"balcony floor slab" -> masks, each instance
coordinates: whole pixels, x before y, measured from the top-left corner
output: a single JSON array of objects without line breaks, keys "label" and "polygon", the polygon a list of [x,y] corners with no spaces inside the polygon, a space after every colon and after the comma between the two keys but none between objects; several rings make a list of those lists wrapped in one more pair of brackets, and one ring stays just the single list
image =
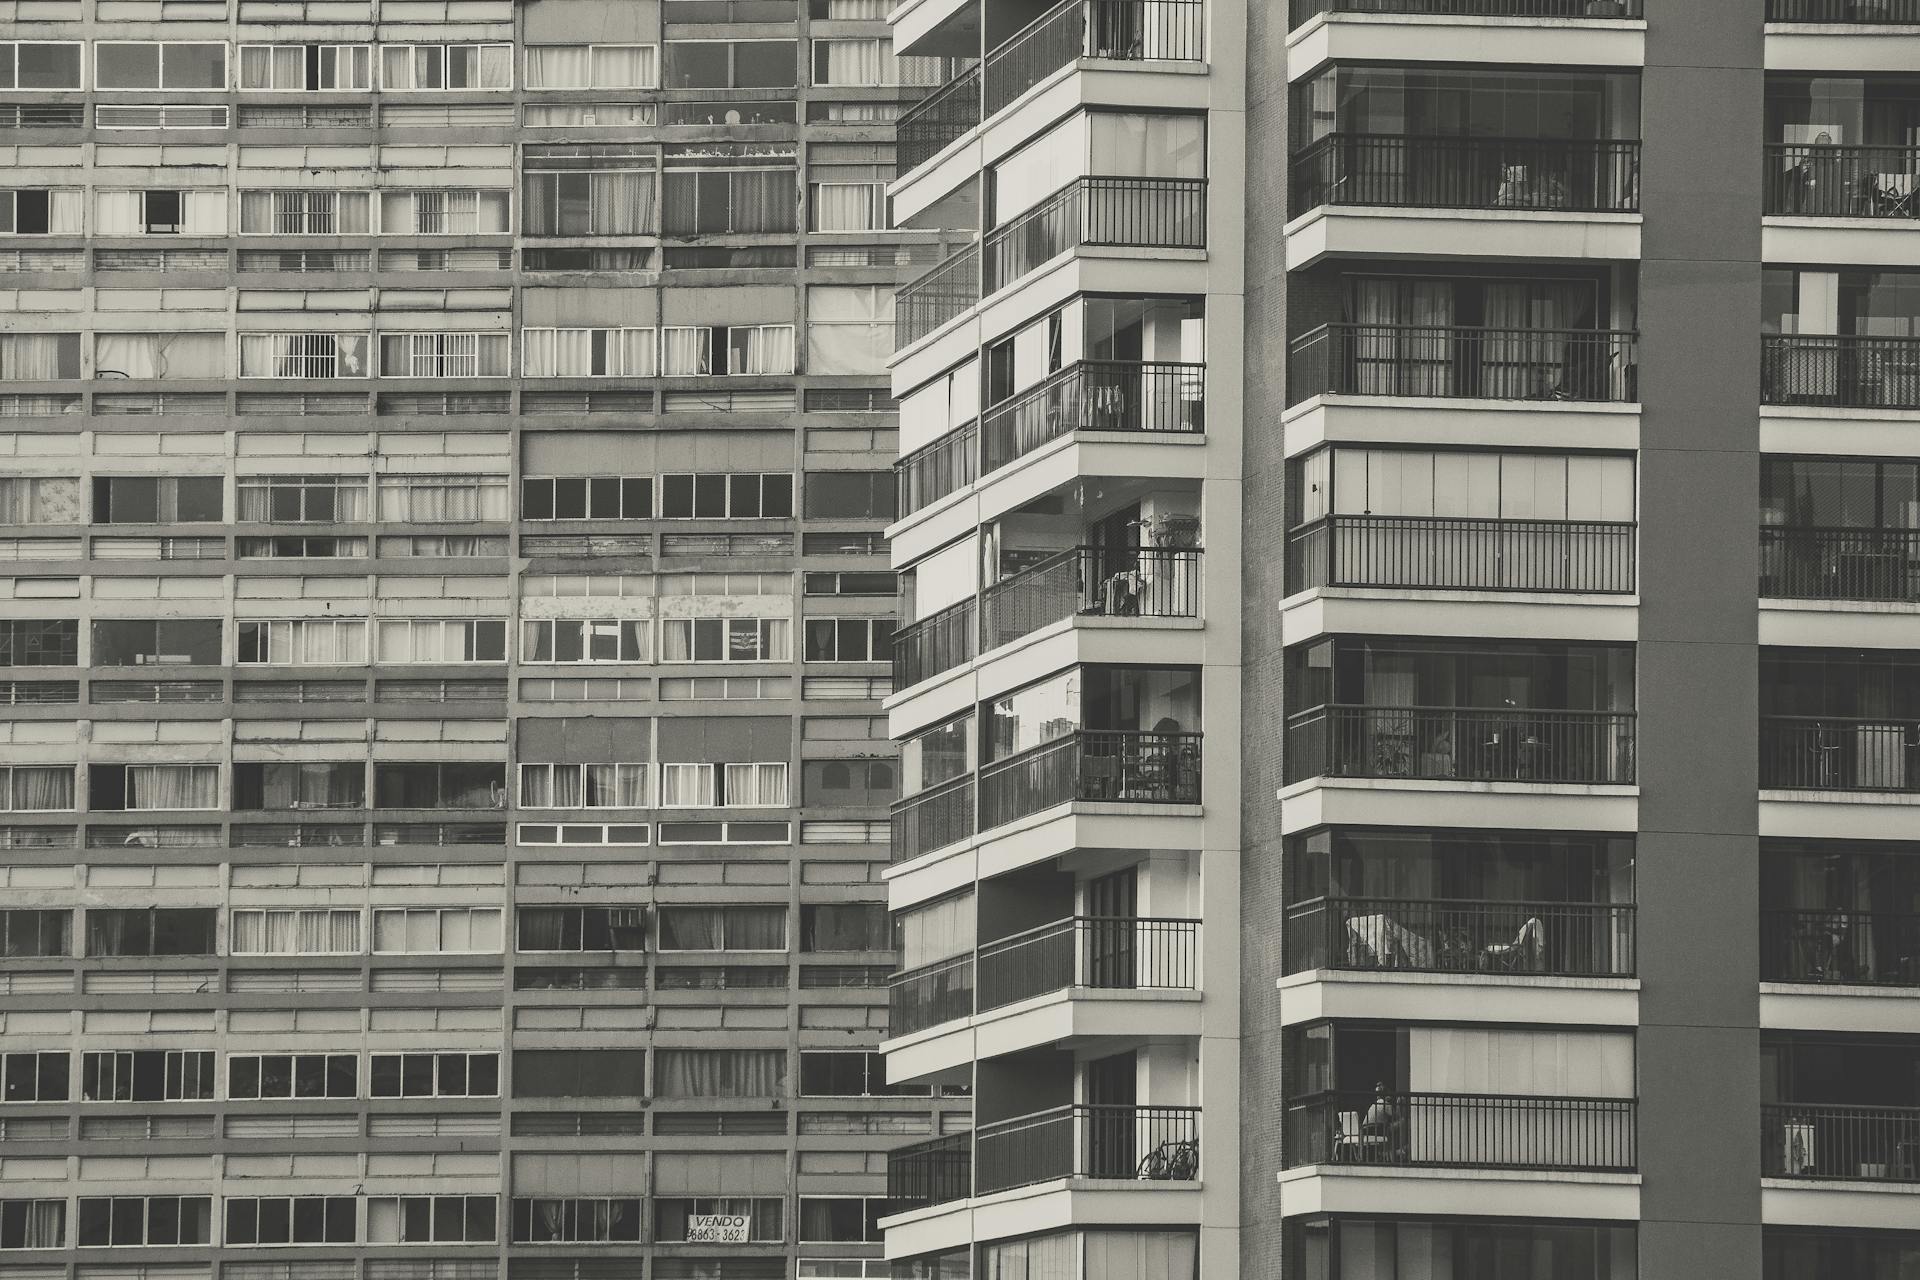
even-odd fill
[{"label": "balcony floor slab", "polygon": [[1758,642],[1763,646],[1908,649],[1915,645],[1916,624],[1920,624],[1920,603],[1761,599]]},{"label": "balcony floor slab", "polygon": [[1329,587],[1298,593],[1279,602],[1283,644],[1290,646],[1324,635],[1355,634],[1479,637],[1521,634],[1536,639],[1632,642],[1638,638],[1638,597],[1633,595],[1587,595],[1543,592],[1401,591],[1373,588]]},{"label": "balcony floor slab", "polygon": [[1454,17],[1445,15],[1329,14],[1315,16],[1288,34],[1288,80],[1299,81],[1330,61],[1361,63],[1422,63],[1546,65],[1557,67],[1637,67],[1643,64],[1647,21],[1640,19]]},{"label": "balcony floor slab", "polygon": [[1854,408],[1807,405],[1763,405],[1761,409],[1761,448],[1763,452],[1820,455],[1843,455],[1908,458],[1920,451],[1920,409]]},{"label": "balcony floor slab", "polygon": [[1561,829],[1633,832],[1638,824],[1638,787],[1629,786],[1330,778],[1313,778],[1280,789],[1283,833],[1292,834],[1324,825],[1378,825],[1548,830]]},{"label": "balcony floor slab", "polygon": [[1501,1216],[1627,1221],[1640,1217],[1640,1178],[1638,1174],[1406,1168],[1310,1164],[1278,1173],[1283,1218],[1323,1214],[1366,1214],[1405,1217],[1485,1216],[1491,1203],[1499,1205]]},{"label": "balcony floor slab", "polygon": [[1843,267],[1909,267],[1920,253],[1920,222],[1910,218],[1836,218],[1769,215],[1763,218],[1762,261]]},{"label": "balcony floor slab", "polygon": [[1760,1027],[1767,1029],[1909,1034],[1920,1025],[1920,987],[1833,983],[1760,983]]},{"label": "balcony floor slab", "polygon": [[1579,978],[1516,974],[1462,974],[1397,971],[1309,970],[1276,979],[1283,1025],[1294,1025],[1326,1018],[1383,1019],[1398,1022],[1430,1021],[1607,1026],[1637,1025],[1640,982],[1633,978]]},{"label": "balcony floor slab", "polygon": [[1831,791],[1763,789],[1759,793],[1759,832],[1760,836],[1806,839],[1910,839],[1920,821],[1920,794],[1861,791]]},{"label": "balcony floor slab", "polygon": [[1767,71],[1784,70],[1813,71],[1849,74],[1880,72],[1910,73],[1920,62],[1920,34],[1908,25],[1766,23],[1764,41],[1764,66]]},{"label": "balcony floor slab", "polygon": [[889,1078],[903,1082],[938,1075],[980,1060],[998,1057],[1041,1046],[1066,1046],[1088,1039],[1136,1039],[1144,1036],[1197,1039],[1202,1031],[1202,994],[1192,990],[1115,990],[1075,987],[1051,992],[882,1043],[879,1050],[888,1057]]},{"label": "balcony floor slab", "polygon": [[1300,401],[1283,412],[1285,455],[1294,458],[1326,443],[1391,444],[1417,443],[1444,446],[1633,450],[1639,447],[1641,407],[1636,403],[1576,402],[1442,397],[1319,394]]},{"label": "balcony floor slab", "polygon": [[1049,1182],[919,1209],[879,1220],[886,1233],[886,1257],[896,1259],[962,1247],[968,1243],[1005,1239],[1078,1226],[1200,1225],[1206,1184],[1200,1181],[1152,1181],[1088,1179],[1058,1179]]},{"label": "balcony floor slab", "polygon": [[1920,1218],[1920,1183],[1907,1183],[1762,1177],[1762,1222],[1768,1225],[1799,1225],[1848,1229],[1911,1229]]},{"label": "balcony floor slab", "polygon": [[1290,221],[1284,231],[1288,271],[1301,271],[1326,258],[1392,259],[1634,261],[1641,255],[1641,216],[1636,213],[1585,213],[1515,210],[1386,208],[1362,206],[1322,206]]}]

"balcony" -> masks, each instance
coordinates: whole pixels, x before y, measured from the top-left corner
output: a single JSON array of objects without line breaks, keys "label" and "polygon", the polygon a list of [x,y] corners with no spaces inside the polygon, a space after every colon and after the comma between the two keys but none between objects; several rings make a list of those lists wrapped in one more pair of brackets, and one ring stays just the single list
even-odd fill
[{"label": "balcony", "polygon": [[891,814],[891,857],[894,862],[904,862],[971,837],[975,830],[975,786],[971,775],[954,779],[896,803]]},{"label": "balcony", "polygon": [[1920,986],[1920,915],[1898,912],[1803,908],[1762,911],[1760,927],[1762,980],[1770,982]]},{"label": "balcony", "polygon": [[1314,141],[1293,156],[1290,217],[1297,218],[1325,205],[1438,209],[1483,209],[1525,212],[1631,213],[1638,210],[1639,141],[1604,139],[1551,139],[1334,133]]},{"label": "balcony", "polygon": [[899,172],[905,174],[920,166],[980,124],[982,68],[974,65],[912,106],[899,117],[896,127]]},{"label": "balcony", "polygon": [[1201,734],[1081,730],[982,767],[979,773],[980,828],[983,832],[1065,803],[1083,801],[1192,805],[1201,803]]},{"label": "balcony", "polygon": [[1766,147],[1764,209],[1766,215],[1915,221],[1920,218],[1920,190],[1915,175],[1920,172],[1920,147],[1897,144],[1882,145],[1770,144]]},{"label": "balcony", "polygon": [[905,348],[933,333],[977,304],[981,298],[979,273],[980,247],[975,243],[944,261],[898,290],[896,294],[896,349]]},{"label": "balcony", "polygon": [[1920,721],[1872,718],[1763,715],[1760,724],[1760,786],[1764,789],[1842,791],[1920,792]]},{"label": "balcony", "polygon": [[1623,522],[1527,520],[1359,515],[1333,515],[1288,532],[1286,578],[1289,593],[1324,587],[1357,587],[1538,592],[1631,593],[1635,585],[1635,524]]},{"label": "balcony", "polygon": [[1448,780],[1572,784],[1630,784],[1633,780],[1635,713],[1620,711],[1330,705],[1295,714],[1287,722],[1285,750],[1287,783],[1315,777]]},{"label": "balcony", "polygon": [[900,517],[909,516],[972,484],[977,479],[979,454],[977,422],[971,422],[898,459],[895,464],[898,512]]},{"label": "balcony", "polygon": [[1920,338],[1843,335],[1781,335],[1762,338],[1762,399],[1765,404],[1863,408],[1920,409]]},{"label": "balcony", "polygon": [[1781,1178],[1920,1183],[1920,1108],[1791,1103],[1762,1104],[1761,1131],[1764,1176]]},{"label": "balcony", "polygon": [[892,641],[893,686],[896,690],[911,687],[965,664],[975,656],[977,607],[974,599],[964,599],[893,632]]},{"label": "balcony", "polygon": [[1200,548],[1084,547],[1068,549],[984,590],[981,595],[982,653],[1013,642],[1054,623],[1073,617],[1112,617],[1195,618],[1199,617]]},{"label": "balcony", "polygon": [[1137,247],[1196,250],[1205,248],[1207,182],[1202,178],[1166,178],[1093,176],[1079,178],[985,234],[983,241],[983,289],[986,294],[996,293],[1059,255],[1080,247]]},{"label": "balcony", "polygon": [[1194,1181],[1199,1174],[1199,1108],[1183,1106],[1123,1106],[1074,1104],[979,1127],[975,1133],[975,1194],[986,1195],[1063,1178],[1168,1181]]},{"label": "balcony", "polygon": [[1284,932],[1284,971],[1289,974],[1322,969],[1487,974],[1513,974],[1581,978],[1627,978],[1635,974],[1635,907],[1629,903],[1541,902],[1334,898],[1289,907]]},{"label": "balcony", "polygon": [[972,1193],[973,1134],[962,1133],[945,1135],[892,1150],[887,1155],[887,1198],[904,1207],[918,1207],[968,1198]]},{"label": "balcony", "polygon": [[1548,1172],[1631,1172],[1636,1168],[1636,1103],[1628,1098],[1485,1095],[1454,1093],[1342,1091],[1317,1094],[1288,1104],[1284,1126],[1285,1166],[1344,1164],[1410,1168],[1510,1169]]},{"label": "balcony", "polygon": [[1630,403],[1637,400],[1636,334],[1632,331],[1523,329],[1452,326],[1335,323],[1312,330],[1295,339],[1290,350],[1289,404],[1324,394],[1543,401]]},{"label": "balcony", "polygon": [[[1371,14],[1421,16],[1561,19],[1580,18],[1639,18],[1643,16],[1642,0],[1292,0],[1291,25],[1296,28],[1318,14]],[[1789,3],[1793,0],[1773,0],[1774,4]]]},{"label": "balcony", "polygon": [[1887,24],[1920,25],[1920,0],[1767,0],[1766,21],[1784,23],[1841,24]]},{"label": "balcony", "polygon": [[889,1037],[896,1038],[971,1016],[975,1005],[974,955],[967,953],[894,974],[889,985]]},{"label": "balcony", "polygon": [[1763,526],[1760,531],[1760,597],[1778,599],[1900,602],[1920,603],[1920,530],[1879,528],[1826,528]]},{"label": "balcony", "polygon": [[1125,433],[1145,438],[1198,435],[1204,431],[1205,365],[1159,362],[1082,361],[1062,369],[1034,387],[981,415],[981,474],[991,473],[1059,438],[1077,431]]}]

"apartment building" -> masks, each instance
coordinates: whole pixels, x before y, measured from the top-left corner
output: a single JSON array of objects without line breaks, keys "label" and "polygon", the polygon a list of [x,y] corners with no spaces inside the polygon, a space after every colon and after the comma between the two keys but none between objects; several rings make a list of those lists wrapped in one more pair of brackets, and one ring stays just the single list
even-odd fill
[{"label": "apartment building", "polygon": [[888,715],[902,758],[888,891],[902,946],[885,1055],[891,1080],[972,1086],[977,1127],[894,1150],[885,1248],[904,1280],[1283,1278],[1287,1280],[1875,1280],[1920,1266],[1920,376],[1920,12],[1909,0],[1300,0],[1270,7],[1178,0],[907,0],[889,15],[899,53],[979,59],[901,118],[896,222],[973,239],[897,295],[901,503],[889,536],[905,594]]},{"label": "apartment building", "polygon": [[886,211],[897,111],[947,74],[938,61],[895,57],[877,0],[9,0],[0,11],[0,902],[0,1280],[865,1280],[884,1275],[885,1150],[971,1124],[964,1089],[888,1081],[879,1055],[894,951],[882,880],[897,767],[882,708],[898,595],[880,532],[893,515],[896,418],[886,376],[894,286],[940,258],[940,236],[892,230]]}]

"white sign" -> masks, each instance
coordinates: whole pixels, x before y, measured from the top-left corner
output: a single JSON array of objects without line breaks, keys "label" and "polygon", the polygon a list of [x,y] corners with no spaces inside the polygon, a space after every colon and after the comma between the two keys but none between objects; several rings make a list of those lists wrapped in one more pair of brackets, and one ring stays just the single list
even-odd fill
[{"label": "white sign", "polygon": [[744,1244],[750,1242],[749,1217],[745,1215],[689,1214],[686,1242],[692,1244]]}]

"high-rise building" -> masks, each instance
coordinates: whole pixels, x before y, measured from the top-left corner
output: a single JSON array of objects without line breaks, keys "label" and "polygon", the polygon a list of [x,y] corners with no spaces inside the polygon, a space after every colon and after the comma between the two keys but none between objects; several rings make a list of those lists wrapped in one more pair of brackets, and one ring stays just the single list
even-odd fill
[{"label": "high-rise building", "polygon": [[897,595],[881,534],[893,514],[892,291],[943,254],[938,236],[890,227],[895,117],[949,69],[893,53],[879,0],[6,0],[0,11],[0,835],[0,1280],[874,1280],[888,1147],[970,1125],[964,1090],[887,1082],[878,1053],[894,950],[882,881],[896,768],[882,709]]},{"label": "high-rise building", "polygon": [[891,1156],[886,1248],[902,1280],[1732,1280],[1865,1280],[1920,1269],[1920,365],[1920,5],[1908,0],[1109,0],[908,0],[889,14],[898,53],[979,60],[901,118],[895,222],[974,240],[898,294],[901,511],[889,535],[905,598],[889,712],[903,771],[888,889],[902,951],[885,1054],[890,1080],[972,1087],[976,1129],[904,1144]]}]

